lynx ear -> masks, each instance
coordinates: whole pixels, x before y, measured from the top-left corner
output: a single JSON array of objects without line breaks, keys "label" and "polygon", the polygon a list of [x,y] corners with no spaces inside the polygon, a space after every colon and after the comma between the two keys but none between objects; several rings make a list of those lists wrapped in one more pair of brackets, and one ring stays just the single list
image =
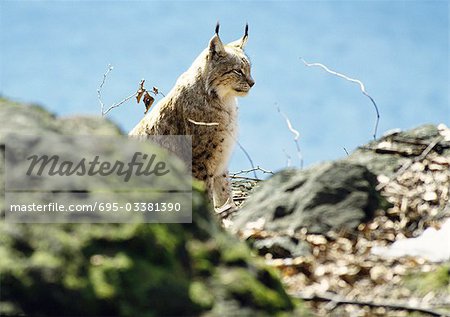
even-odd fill
[{"label": "lynx ear", "polygon": [[237,47],[241,49],[245,49],[244,48],[247,42],[248,38],[248,22],[245,27],[245,29],[244,36],[240,39],[230,43],[229,45]]},{"label": "lynx ear", "polygon": [[222,56],[225,52],[224,46],[219,36],[219,28],[220,26],[218,22],[215,29],[215,34],[212,38],[209,43],[209,48],[210,54],[211,56],[216,55]]}]

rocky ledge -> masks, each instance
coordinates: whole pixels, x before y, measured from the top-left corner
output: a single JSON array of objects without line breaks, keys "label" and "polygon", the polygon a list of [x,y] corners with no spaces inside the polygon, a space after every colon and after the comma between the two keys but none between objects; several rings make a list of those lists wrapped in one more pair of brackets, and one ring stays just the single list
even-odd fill
[{"label": "rocky ledge", "polygon": [[[192,224],[98,224],[94,223],[76,224],[17,224],[0,221],[0,281],[1,287],[0,312],[2,316],[174,316],[262,316],[304,314],[300,302],[288,296],[279,280],[279,272],[252,255],[248,246],[222,229],[207,202],[201,184],[195,183],[192,194],[193,218]],[[14,103],[0,98],[0,211],[4,215],[4,164],[5,138],[10,132],[32,134],[120,135],[118,127],[106,119],[87,117],[57,118],[39,106]]]},{"label": "rocky ledge", "polygon": [[[435,263],[418,256],[386,258],[374,253],[372,249],[389,247],[396,241],[419,236],[428,228],[439,228],[450,215],[450,131],[446,126],[425,125],[409,131],[394,131],[357,149],[354,153],[339,161],[322,163],[304,170],[286,169],[263,181],[242,177],[233,179],[235,202],[241,206],[235,213],[215,215],[206,201],[202,185],[193,182],[193,224],[16,224],[0,221],[0,283],[2,287],[0,314],[50,316],[54,315],[183,316],[309,316],[311,311],[320,316],[406,316],[450,314],[450,261]],[[112,123],[101,118],[57,118],[38,106],[17,104],[0,98],[0,152],[4,153],[5,136],[9,133],[48,134],[120,135],[121,131]],[[4,161],[0,154],[0,191],[4,192]],[[0,211],[4,213],[4,202],[0,198]]]},{"label": "rocky ledge", "polygon": [[[243,203],[241,209],[234,214],[224,217],[224,224],[255,248],[266,258],[266,262],[278,268],[283,274],[283,280],[292,295],[315,302],[311,307],[318,315],[337,316],[366,316],[371,315],[404,316],[411,312],[425,314],[450,314],[450,263],[431,263],[422,257],[383,258],[371,252],[372,248],[389,247],[393,242],[418,236],[427,228],[440,228],[446,219],[450,219],[450,130],[442,124],[437,126],[426,125],[407,131],[392,131],[381,138],[359,148],[349,156],[339,161],[322,163],[304,170],[289,169],[278,172],[265,181],[245,180],[241,177],[235,188],[236,203]],[[443,254],[450,254],[450,245],[448,237],[446,241],[436,241],[433,249],[441,250]],[[244,186],[255,187],[251,191],[243,190]]]}]

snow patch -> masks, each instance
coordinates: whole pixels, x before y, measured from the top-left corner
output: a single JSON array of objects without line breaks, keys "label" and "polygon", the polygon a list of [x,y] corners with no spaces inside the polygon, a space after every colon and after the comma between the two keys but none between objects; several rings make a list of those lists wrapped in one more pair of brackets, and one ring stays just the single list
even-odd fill
[{"label": "snow patch", "polygon": [[406,256],[421,257],[432,262],[441,262],[450,260],[450,217],[442,225],[441,229],[437,230],[434,228],[428,228],[419,236],[415,238],[403,239],[396,241],[391,245],[386,247],[372,247],[371,253],[375,255],[387,258],[397,258]]}]

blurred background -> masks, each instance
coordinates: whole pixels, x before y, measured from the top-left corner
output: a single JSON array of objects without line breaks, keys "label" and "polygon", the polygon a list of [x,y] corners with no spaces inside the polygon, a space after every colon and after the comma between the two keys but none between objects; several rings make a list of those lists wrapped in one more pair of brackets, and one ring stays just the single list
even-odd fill
[{"label": "blurred background", "polygon": [[[102,90],[106,107],[136,92],[140,79],[146,78],[146,87],[156,86],[164,93],[169,92],[179,75],[187,69],[196,57],[207,45],[214,32],[216,21],[221,23],[220,36],[225,43],[242,37],[245,23],[249,23],[249,40],[246,50],[252,61],[255,84],[248,97],[240,98],[240,141],[257,165],[274,171],[286,167],[288,154],[292,157],[292,165],[299,166],[293,136],[275,107],[280,107],[300,133],[299,141],[306,166],[317,162],[346,156],[344,148],[350,151],[372,139],[376,113],[368,98],[362,95],[357,85],[331,75],[318,68],[308,68],[301,62],[300,56],[309,62],[320,62],[335,70],[363,81],[368,92],[377,102],[381,115],[378,136],[387,130],[396,128],[407,129],[426,123],[450,123],[449,88],[449,5],[447,1],[238,1],[234,2],[172,1],[0,1],[0,95],[17,101],[38,103],[60,116],[83,114],[101,115],[96,92],[109,63],[114,66]],[[143,117],[144,106],[132,100],[108,113],[108,117],[127,132]],[[242,152],[236,147],[230,169],[236,171],[252,167]]]}]

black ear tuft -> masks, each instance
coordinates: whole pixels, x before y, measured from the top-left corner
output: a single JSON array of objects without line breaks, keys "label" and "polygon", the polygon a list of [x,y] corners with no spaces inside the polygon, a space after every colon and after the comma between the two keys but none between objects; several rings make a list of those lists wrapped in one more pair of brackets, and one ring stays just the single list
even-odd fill
[{"label": "black ear tuft", "polygon": [[219,31],[220,25],[218,20],[215,28],[215,34],[218,35],[219,35]]},{"label": "black ear tuft", "polygon": [[248,30],[249,26],[248,28],[248,23],[246,23],[244,37],[248,37]]}]

